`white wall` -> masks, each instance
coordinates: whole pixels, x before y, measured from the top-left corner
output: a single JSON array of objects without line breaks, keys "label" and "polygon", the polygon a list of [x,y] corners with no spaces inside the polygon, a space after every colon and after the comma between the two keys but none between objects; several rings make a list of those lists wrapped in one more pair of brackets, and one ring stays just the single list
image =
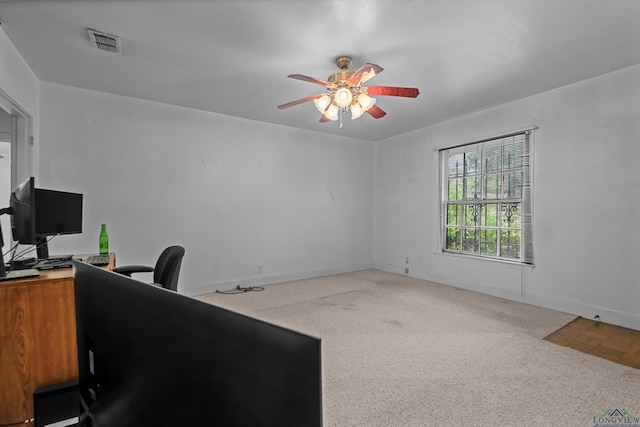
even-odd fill
[{"label": "white wall", "polygon": [[97,252],[100,223],[107,223],[112,251],[117,252],[119,265],[135,263],[153,264],[162,249],[169,244],[182,244],[186,249],[179,289],[190,294],[304,277],[373,267],[373,143],[292,129],[189,109],[41,82],[41,157],[39,186],[84,193],[84,234],[58,237],[50,243],[50,253]]},{"label": "white wall", "polygon": [[[640,329],[640,245],[640,200],[638,193],[640,177],[640,65],[618,71],[387,140],[377,144],[375,214],[375,260],[378,268],[403,274],[408,267],[411,276],[527,302],[592,318],[597,314],[602,321]],[[438,148],[476,140],[534,125],[540,125],[534,136],[534,236],[535,268],[521,268],[494,262],[473,260],[439,254],[439,211]]]},{"label": "white wall", "polygon": [[37,117],[38,109],[38,79],[8,38],[2,28],[0,28],[0,90],[35,118]]}]

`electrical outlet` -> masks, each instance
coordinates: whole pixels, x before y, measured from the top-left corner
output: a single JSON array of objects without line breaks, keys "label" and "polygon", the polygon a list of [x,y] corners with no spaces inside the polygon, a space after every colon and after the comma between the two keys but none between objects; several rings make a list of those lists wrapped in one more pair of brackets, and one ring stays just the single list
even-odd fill
[{"label": "electrical outlet", "polygon": [[262,267],[263,266],[259,265],[257,267],[257,272],[258,274],[262,274]]},{"label": "electrical outlet", "polygon": [[409,272],[409,268],[405,268],[405,274],[407,274],[408,276]]},{"label": "electrical outlet", "polygon": [[409,259],[407,256],[406,260],[406,264],[409,264]]}]

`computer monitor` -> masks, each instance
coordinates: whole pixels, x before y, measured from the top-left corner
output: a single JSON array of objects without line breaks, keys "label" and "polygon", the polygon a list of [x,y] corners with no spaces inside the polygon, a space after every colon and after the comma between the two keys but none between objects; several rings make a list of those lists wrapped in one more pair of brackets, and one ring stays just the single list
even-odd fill
[{"label": "computer monitor", "polygon": [[320,339],[209,304],[193,298],[74,260],[74,275],[80,400],[84,411],[80,416],[80,425],[84,427],[169,426],[294,426],[317,427],[322,426],[321,353]]},{"label": "computer monitor", "polygon": [[[0,214],[10,214],[13,239],[18,242],[27,244],[31,244],[35,243],[35,213],[34,209],[35,191],[34,178],[32,177],[19,185],[12,193],[10,199],[10,206],[0,210]],[[11,278],[5,267],[3,252],[4,242],[2,235],[2,231],[0,229],[0,280],[7,280]]]},{"label": "computer monitor", "polygon": [[31,177],[16,188],[11,196],[10,203],[12,231],[14,240],[22,244],[35,244],[37,248],[37,256],[42,259],[48,257],[48,251],[47,238],[54,235],[82,233],[83,194],[35,188],[35,179]]},{"label": "computer monitor", "polygon": [[35,229],[35,203],[35,179],[31,177],[16,188],[11,195],[10,202],[11,221],[12,233],[14,241],[23,244],[36,244]]},{"label": "computer monitor", "polygon": [[35,232],[36,240],[41,239],[46,245],[46,238],[53,235],[74,234],[82,233],[83,194],[60,191],[42,189],[35,189]]}]

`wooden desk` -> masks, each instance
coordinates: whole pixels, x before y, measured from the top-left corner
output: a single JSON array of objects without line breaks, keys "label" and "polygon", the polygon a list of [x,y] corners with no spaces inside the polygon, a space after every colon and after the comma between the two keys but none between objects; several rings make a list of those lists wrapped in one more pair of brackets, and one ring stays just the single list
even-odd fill
[{"label": "wooden desk", "polygon": [[[40,276],[0,282],[0,425],[22,425],[33,420],[33,393],[36,388],[78,378],[75,309],[73,272],[71,268],[40,271]],[[115,268],[115,256],[112,252],[107,270]]]}]

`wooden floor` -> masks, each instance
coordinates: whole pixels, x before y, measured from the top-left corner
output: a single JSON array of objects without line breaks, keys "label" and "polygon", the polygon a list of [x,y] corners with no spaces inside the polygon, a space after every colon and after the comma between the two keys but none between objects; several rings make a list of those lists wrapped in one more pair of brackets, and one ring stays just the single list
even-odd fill
[{"label": "wooden floor", "polygon": [[640,369],[640,331],[586,319],[579,317],[564,327],[545,338],[549,342],[568,347],[618,363]]}]

